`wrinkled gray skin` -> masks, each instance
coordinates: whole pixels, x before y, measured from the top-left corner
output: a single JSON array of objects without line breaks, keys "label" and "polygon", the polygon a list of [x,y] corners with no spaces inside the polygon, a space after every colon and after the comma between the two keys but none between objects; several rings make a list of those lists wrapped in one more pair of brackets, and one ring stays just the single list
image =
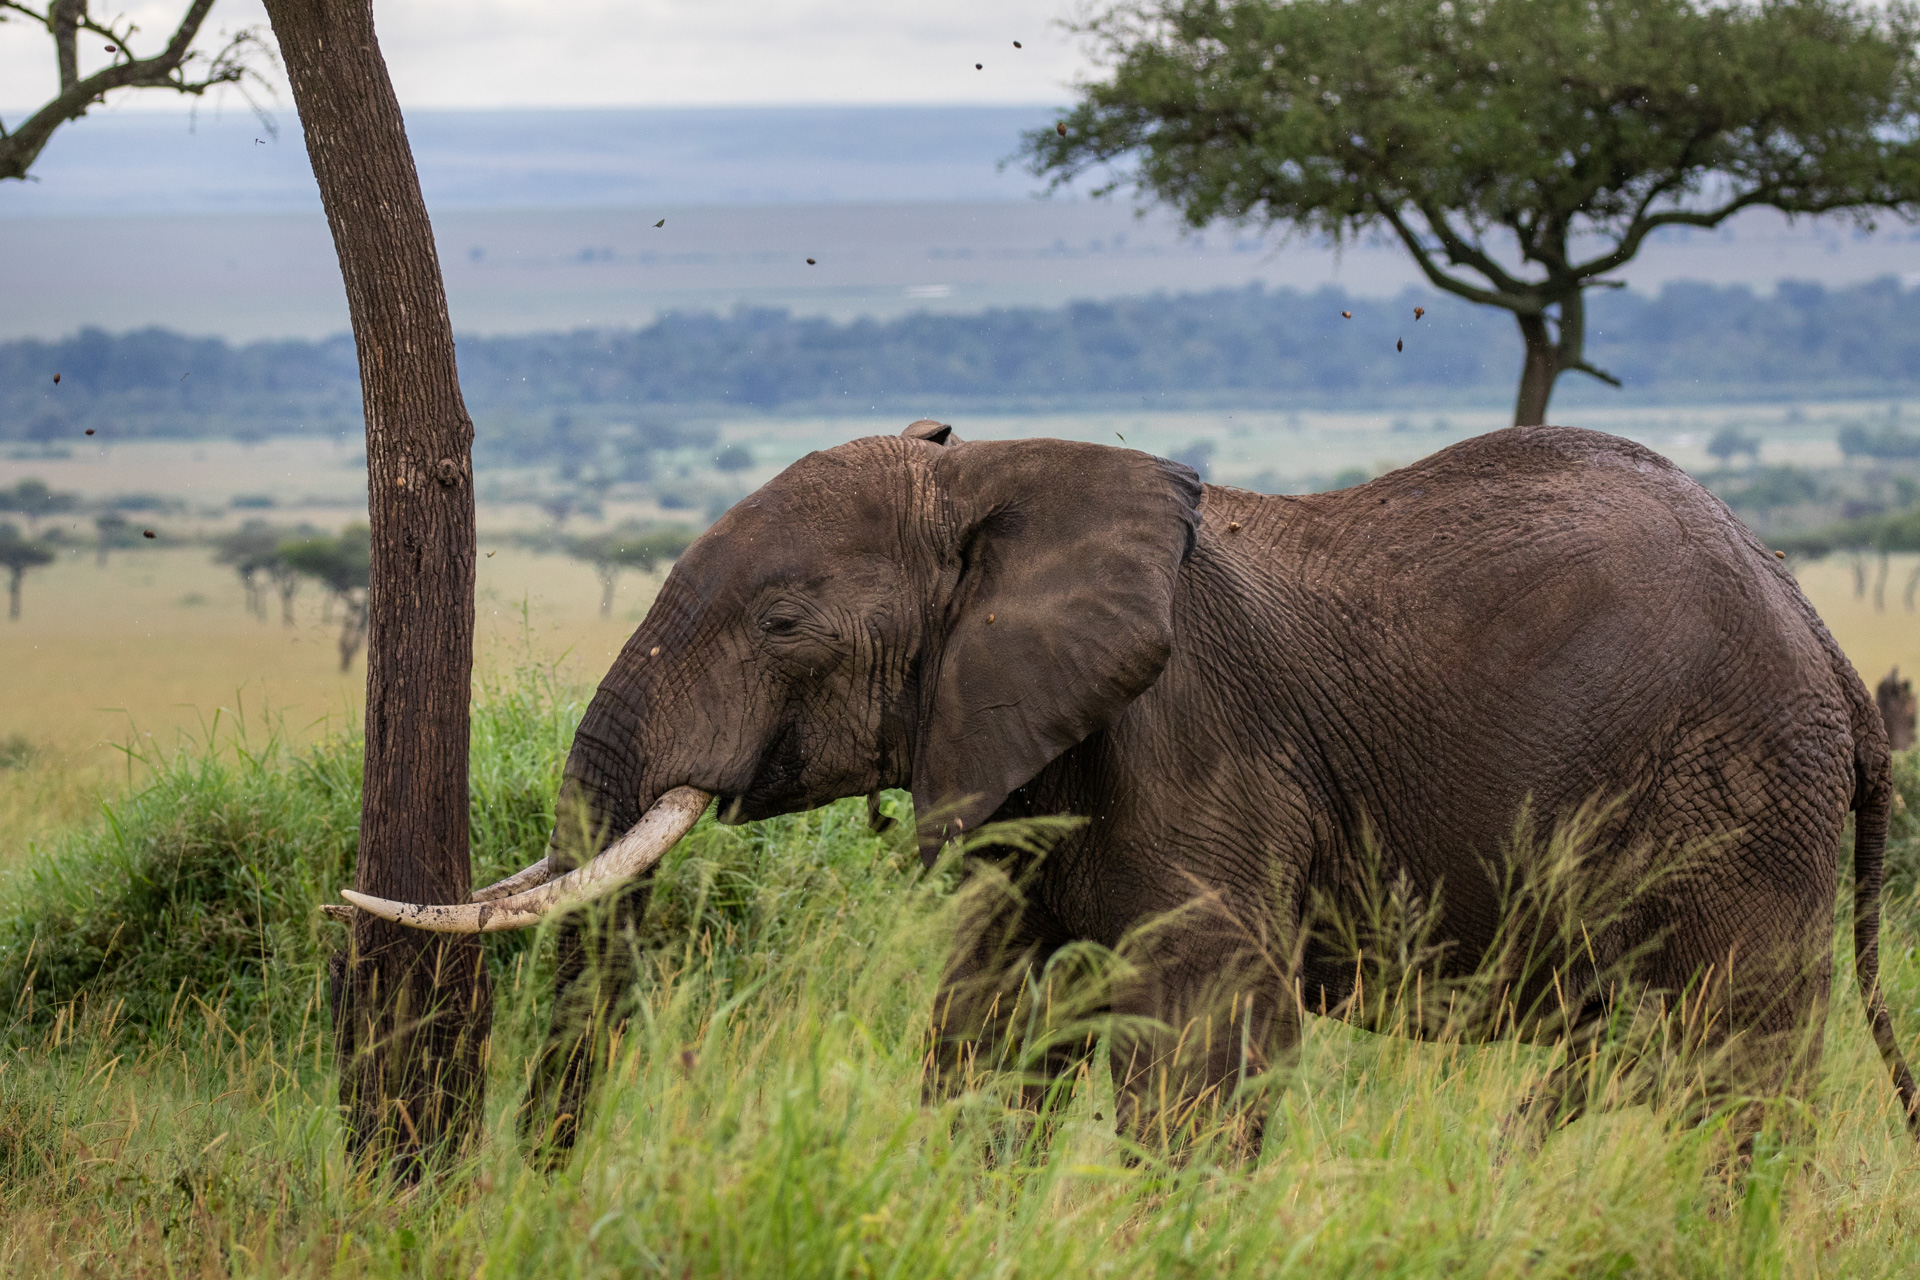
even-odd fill
[{"label": "wrinkled gray skin", "polygon": [[[617,834],[672,786],[706,788],[743,821],[894,787],[911,788],[929,859],[949,836],[995,818],[1076,813],[1089,821],[1038,864],[1008,856],[1025,898],[961,931],[935,1014],[937,1089],[980,1051],[1003,1055],[1022,975],[1072,939],[1117,946],[1144,923],[1187,905],[1187,915],[1134,941],[1138,973],[1111,993],[1123,1027],[1112,1048],[1122,1130],[1148,1136],[1179,1105],[1223,1096],[1297,1041],[1302,1010],[1339,1009],[1354,993],[1354,957],[1309,931],[1315,903],[1359,902],[1370,841],[1380,876],[1434,906],[1432,977],[1469,973],[1488,956],[1507,910],[1489,869],[1510,846],[1523,805],[1547,825],[1591,800],[1617,800],[1588,866],[1597,881],[1645,866],[1652,850],[1706,846],[1706,853],[1556,960],[1566,1015],[1549,1033],[1578,1035],[1603,1021],[1622,966],[1658,992],[1694,991],[1698,1038],[1745,1045],[1743,1089],[1805,1091],[1824,1020],[1843,819],[1858,812],[1856,928],[1863,986],[1875,991],[1880,856],[1890,795],[1887,743],[1872,701],[1783,566],[1713,498],[1666,460],[1627,441],[1581,430],[1521,427],[1469,440],[1365,485],[1334,493],[1282,498],[1199,484],[1189,469],[1130,450],[1051,440],[961,443],[927,422],[906,438],[868,438],[805,457],[726,515],[684,555],[591,703],[568,761],[562,813]],[[564,1012],[535,1091],[536,1114],[578,1113],[586,1081]],[[575,928],[563,937],[561,985],[578,1007],[590,945]],[[1882,1007],[1870,1000],[1870,1021],[1906,1099],[1913,1095]],[[1058,1049],[1045,1066],[1068,1071],[1076,1054]]]}]

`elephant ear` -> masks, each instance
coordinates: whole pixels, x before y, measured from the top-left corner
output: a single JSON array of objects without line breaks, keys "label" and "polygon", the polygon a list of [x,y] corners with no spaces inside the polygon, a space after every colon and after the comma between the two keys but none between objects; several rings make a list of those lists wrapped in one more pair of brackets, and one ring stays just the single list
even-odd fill
[{"label": "elephant ear", "polygon": [[963,442],[953,434],[952,426],[930,419],[921,419],[910,424],[900,433],[905,438],[922,440],[937,445],[957,445]]},{"label": "elephant ear", "polygon": [[936,622],[915,742],[912,783],[921,856],[930,866],[946,841],[979,826],[1016,790],[1062,753],[1113,722],[1157,678],[1172,648],[1175,581],[1197,532],[1201,485],[1193,469],[1135,451],[1053,439],[950,444],[934,463],[934,475],[955,531],[946,571],[950,584],[943,624]]}]

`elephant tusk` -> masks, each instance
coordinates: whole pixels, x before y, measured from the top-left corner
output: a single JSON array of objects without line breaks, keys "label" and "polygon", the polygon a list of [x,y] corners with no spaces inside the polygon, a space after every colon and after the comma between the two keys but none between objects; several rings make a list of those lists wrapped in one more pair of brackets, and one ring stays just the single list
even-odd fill
[{"label": "elephant tusk", "polygon": [[547,858],[544,856],[523,870],[493,884],[474,891],[471,896],[472,902],[483,902],[497,900],[549,882],[556,875]]},{"label": "elephant tusk", "polygon": [[[419,929],[450,933],[485,933],[530,927],[554,912],[600,898],[656,865],[699,819],[712,798],[711,793],[692,787],[678,787],[664,794],[627,833],[584,866],[539,885],[495,900],[446,905],[398,903],[343,889],[342,898],[374,916]],[[532,867],[512,879],[533,873]]]},{"label": "elephant tusk", "polygon": [[[544,856],[518,873],[473,892],[470,901],[479,902],[493,901],[547,883],[555,874],[547,858]],[[319,908],[320,913],[339,923],[351,925],[357,908],[338,904],[322,904]]]}]

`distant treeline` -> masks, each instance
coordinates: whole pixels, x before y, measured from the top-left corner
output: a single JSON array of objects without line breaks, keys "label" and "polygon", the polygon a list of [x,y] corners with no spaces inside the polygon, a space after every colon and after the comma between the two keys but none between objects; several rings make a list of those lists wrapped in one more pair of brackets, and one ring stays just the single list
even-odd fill
[{"label": "distant treeline", "polygon": [[[1391,300],[1251,287],[1216,292],[839,323],[763,309],[667,315],[645,328],[461,339],[458,358],[484,455],[528,462],[607,438],[606,426],[625,423],[624,447],[635,454],[711,440],[702,418],[738,409],[951,415],[963,409],[1233,403],[1363,408],[1417,401],[1504,402],[1517,375],[1521,347],[1508,316],[1415,290]],[[1656,295],[1600,291],[1590,305],[1589,358],[1623,378],[1629,396],[1650,399],[1773,399],[1920,392],[1920,293],[1889,279],[1841,290],[1788,282],[1766,297],[1745,288],[1673,283]],[[91,428],[115,437],[359,433],[361,413],[350,339],[232,344],[152,329],[115,336],[93,329],[63,340],[0,343],[0,440],[64,442]],[[1560,395],[1591,403],[1622,394],[1569,375]]]}]

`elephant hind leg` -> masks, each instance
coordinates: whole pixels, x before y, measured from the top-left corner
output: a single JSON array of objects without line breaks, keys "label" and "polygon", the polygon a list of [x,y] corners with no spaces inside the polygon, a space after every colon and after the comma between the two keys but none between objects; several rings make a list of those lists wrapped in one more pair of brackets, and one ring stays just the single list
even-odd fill
[{"label": "elephant hind leg", "polygon": [[1666,1038],[1655,1083],[1659,1104],[1680,1124],[1694,1125],[1723,1117],[1741,1160],[1747,1158],[1771,1111],[1781,1113],[1785,1129],[1798,1136],[1810,1136],[1809,1103],[1818,1077],[1829,992],[1831,958],[1824,948],[1807,947],[1808,954],[1759,957],[1742,968],[1737,955],[1717,966],[1709,966],[1686,990],[1668,999]]},{"label": "elephant hind leg", "polygon": [[1501,1145],[1534,1146],[1550,1133],[1592,1113],[1632,1105],[1650,1098],[1648,1083],[1640,1069],[1641,1057],[1631,1040],[1614,1034],[1613,1006],[1597,998],[1582,1008],[1561,1043],[1562,1058],[1541,1082],[1526,1094],[1500,1124]]},{"label": "elephant hind leg", "polygon": [[[1827,990],[1823,956],[1792,964],[1776,956],[1742,974],[1737,964],[1707,965],[1679,990],[1645,989],[1626,1007],[1591,1006],[1570,1030],[1563,1059],[1502,1124],[1503,1140],[1533,1142],[1589,1113],[1649,1102],[1680,1126],[1693,1126],[1722,1117],[1743,1159],[1779,1099],[1794,1117],[1803,1117],[1817,1078]],[[1789,1129],[1802,1129],[1798,1119],[1788,1120]]]}]

